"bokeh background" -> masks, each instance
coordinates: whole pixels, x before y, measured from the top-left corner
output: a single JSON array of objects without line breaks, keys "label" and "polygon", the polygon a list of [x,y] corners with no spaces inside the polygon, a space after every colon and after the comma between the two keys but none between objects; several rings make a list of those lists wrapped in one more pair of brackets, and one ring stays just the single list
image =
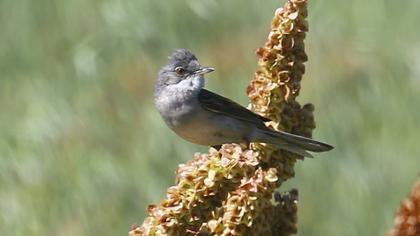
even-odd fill
[{"label": "bokeh background", "polygon": [[[174,183],[174,172],[178,164],[187,161],[197,151],[206,152],[206,148],[190,144],[178,138],[166,127],[153,106],[153,85],[157,72],[174,48],[188,48],[195,52],[203,64],[217,68],[209,77],[207,87],[246,105],[245,87],[257,67],[254,51],[264,43],[275,8],[283,5],[283,0],[228,0],[179,0],[175,1],[79,0],[66,1],[42,0],[0,0],[0,235],[127,235],[131,224],[143,222],[146,206],[163,198],[167,187]],[[333,151],[298,163],[295,178],[281,189],[296,187],[300,189],[299,219],[299,235],[383,235],[392,226],[394,211],[420,172],[420,27],[420,1],[357,0],[345,1],[311,0],[309,12],[310,31],[306,40],[309,58],[299,101],[315,103],[317,127],[314,137],[337,146]]]}]

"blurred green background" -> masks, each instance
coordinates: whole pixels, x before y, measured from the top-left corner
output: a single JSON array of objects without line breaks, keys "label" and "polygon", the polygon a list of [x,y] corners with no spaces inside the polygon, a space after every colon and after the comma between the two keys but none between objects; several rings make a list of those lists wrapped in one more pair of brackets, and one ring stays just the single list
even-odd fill
[{"label": "blurred green background", "polygon": [[[265,42],[274,10],[284,4],[283,0],[228,0],[133,1],[113,0],[74,0],[70,1],[38,0],[0,0],[0,235],[126,235],[132,223],[142,223],[146,206],[163,198],[167,187],[171,185],[177,165],[191,158],[195,151],[206,152],[206,148],[190,144],[178,138],[166,127],[153,106],[153,85],[157,72],[174,48],[188,48],[194,51],[204,65],[213,66],[218,70],[209,76],[207,87],[247,105],[245,88],[256,67],[255,49]],[[298,163],[296,177],[281,188],[299,187],[300,192],[299,217],[299,235],[382,235],[392,226],[394,211],[409,191],[420,171],[420,98],[420,1],[359,0],[343,1],[311,0],[309,12],[310,31],[306,40],[309,58],[299,101],[315,103],[317,126],[314,137],[337,146],[333,151]]]}]

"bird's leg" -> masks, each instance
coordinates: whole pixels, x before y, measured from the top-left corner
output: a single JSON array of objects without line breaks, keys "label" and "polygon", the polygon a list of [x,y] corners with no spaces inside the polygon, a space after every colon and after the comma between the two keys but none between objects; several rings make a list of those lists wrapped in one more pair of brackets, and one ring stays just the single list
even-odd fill
[{"label": "bird's leg", "polygon": [[248,148],[246,149],[250,148],[250,146],[251,140],[246,137],[243,138],[243,143],[242,141],[241,146],[245,145],[244,148]]}]

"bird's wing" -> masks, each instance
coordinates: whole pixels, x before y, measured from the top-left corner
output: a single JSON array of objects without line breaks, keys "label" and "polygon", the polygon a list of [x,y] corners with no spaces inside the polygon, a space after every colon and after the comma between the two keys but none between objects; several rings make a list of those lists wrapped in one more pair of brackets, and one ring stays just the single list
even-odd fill
[{"label": "bird's wing", "polygon": [[218,113],[238,119],[255,123],[266,122],[271,120],[266,118],[252,112],[244,107],[233,101],[224,97],[204,89],[201,89],[198,95],[198,99],[202,107],[207,110]]}]

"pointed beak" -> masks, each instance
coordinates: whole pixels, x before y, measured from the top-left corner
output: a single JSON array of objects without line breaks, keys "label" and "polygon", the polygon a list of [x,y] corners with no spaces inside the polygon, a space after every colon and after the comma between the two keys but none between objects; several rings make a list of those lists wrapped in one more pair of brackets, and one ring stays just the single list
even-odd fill
[{"label": "pointed beak", "polygon": [[209,67],[202,67],[200,68],[194,72],[194,74],[199,75],[203,75],[214,71],[216,69]]}]

